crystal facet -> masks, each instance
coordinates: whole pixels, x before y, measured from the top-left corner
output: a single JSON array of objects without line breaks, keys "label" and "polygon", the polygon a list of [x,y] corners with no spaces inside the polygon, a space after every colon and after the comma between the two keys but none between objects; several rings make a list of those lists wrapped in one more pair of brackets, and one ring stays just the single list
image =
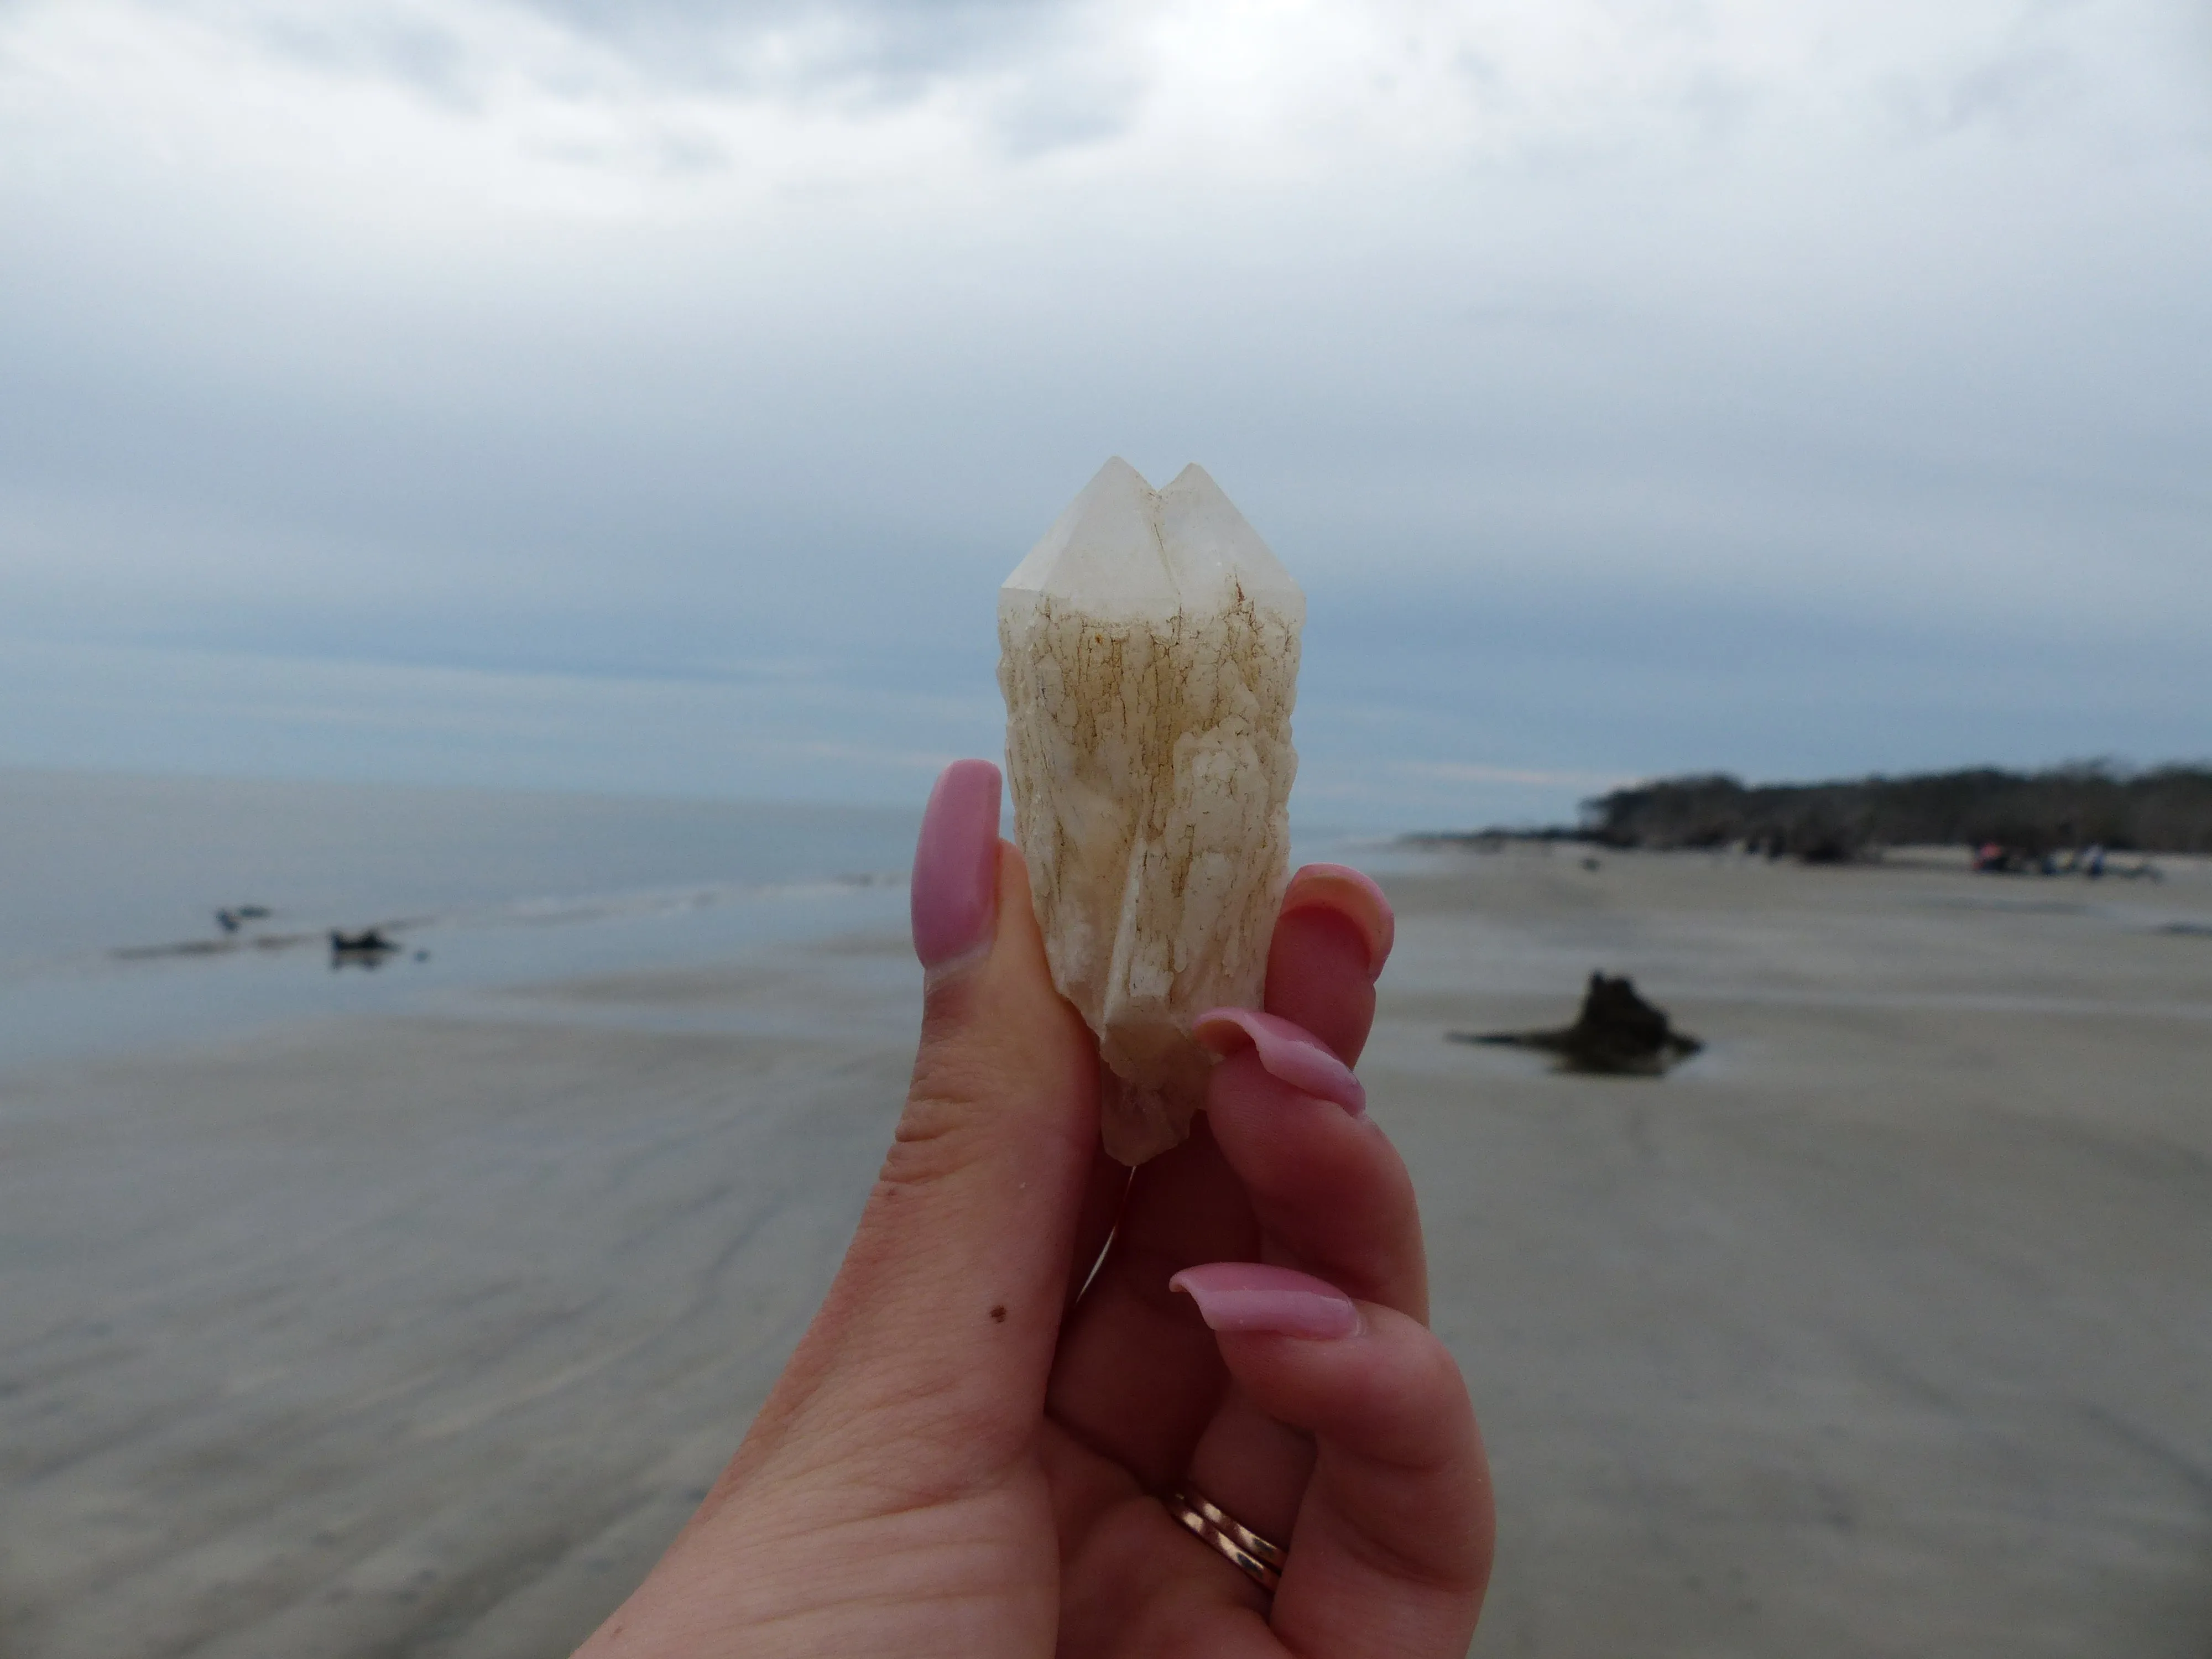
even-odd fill
[{"label": "crystal facet", "polygon": [[1194,464],[1157,493],[1125,460],[1108,462],[1008,579],[1000,595],[1000,682],[1008,709],[1008,774],[1018,830],[1056,986],[1085,1018],[1119,1085],[1106,1090],[1102,1132],[1109,1155],[1134,1165],[1181,1142],[1202,1098],[1210,1058],[1190,1037],[1192,1019],[1212,1006],[1259,1005],[1271,933],[1289,872],[1287,803],[1297,765],[1290,731],[1305,604],[1300,589],[1209,476]]}]

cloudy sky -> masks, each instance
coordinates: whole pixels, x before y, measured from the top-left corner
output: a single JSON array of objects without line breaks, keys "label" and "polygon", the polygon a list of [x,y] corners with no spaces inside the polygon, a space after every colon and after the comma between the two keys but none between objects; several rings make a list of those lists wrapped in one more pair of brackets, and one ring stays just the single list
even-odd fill
[{"label": "cloudy sky", "polygon": [[1082,0],[0,0],[0,763],[910,802],[945,756],[995,749],[994,586],[1109,453],[1163,481],[1191,459],[1207,465],[1310,591],[1300,806],[1311,821],[1383,825],[1540,818],[1617,778],[1697,767],[1776,777],[2111,754],[2141,761],[2212,754],[2212,3],[2195,0],[1530,0],[1082,3]]}]

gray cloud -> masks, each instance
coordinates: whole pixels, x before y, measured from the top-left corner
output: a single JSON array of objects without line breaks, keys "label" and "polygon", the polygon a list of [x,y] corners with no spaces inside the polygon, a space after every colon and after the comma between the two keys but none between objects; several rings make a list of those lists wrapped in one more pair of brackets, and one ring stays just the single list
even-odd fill
[{"label": "gray cloud", "polygon": [[[686,0],[516,0],[520,13],[549,23],[652,88],[714,98],[823,104],[855,113],[897,110],[948,86],[988,82],[976,105],[981,125],[1007,155],[1022,158],[1111,138],[1125,131],[1142,86],[1127,66],[1094,49],[1097,7],[1087,0],[744,0],[713,5]],[[370,8],[246,14],[262,46],[287,60],[330,76],[390,82],[456,112],[477,108],[493,79],[519,66],[465,38],[452,20]],[[731,157],[712,137],[694,131],[667,135],[657,142],[658,170],[666,173],[721,170]],[[540,69],[545,91],[567,97],[586,91],[573,68]],[[573,143],[538,146],[541,154],[588,164],[613,159],[606,153]],[[479,21],[498,15],[479,7]]]},{"label": "gray cloud", "polygon": [[[225,766],[225,733],[287,769],[330,749],[362,772],[659,788],[685,771],[677,725],[787,722],[799,749],[735,745],[714,788],[796,790],[836,763],[836,791],[906,799],[910,757],[989,744],[992,588],[1104,455],[1121,451],[1157,477],[1204,461],[1309,584],[1308,781],[1347,821],[1536,811],[1549,799],[1499,775],[1718,764],[1769,773],[2202,750],[2212,681],[2197,623],[2210,606],[2212,225],[2190,210],[2212,186],[2190,98],[2115,24],[1988,6],[1989,26],[1907,52],[1868,25],[1850,75],[1704,40],[1635,90],[1593,95],[1581,60],[1490,39],[1480,86],[1386,46],[1387,91],[1255,37],[1225,82],[1218,58],[1167,59],[1078,6],[568,7],[541,5],[576,59],[510,40],[495,7],[283,14],[258,37],[274,67],[167,52],[133,81],[91,56],[76,105],[13,84],[0,196],[15,240],[0,326],[0,758]],[[0,12],[0,28],[52,24],[40,61],[68,63],[67,7]],[[421,715],[446,695],[468,706],[465,746]],[[1680,45],[1671,33],[1621,58],[1624,75]]]},{"label": "gray cloud", "polygon": [[477,106],[481,71],[461,40],[452,29],[417,16],[354,12],[321,15],[277,14],[255,17],[251,27],[262,44],[276,55],[323,72],[398,82],[450,108],[468,109]]},{"label": "gray cloud", "polygon": [[793,67],[798,78],[830,83],[858,82],[884,97],[908,95],[938,78],[1018,62],[1064,25],[1077,0],[520,0],[527,9],[635,58],[656,72],[679,78],[728,76],[741,84],[762,41],[809,43]]},{"label": "gray cloud", "polygon": [[[945,81],[1021,67],[1053,43],[1080,9],[1074,0],[738,0],[717,4],[664,0],[517,0],[520,9],[615,57],[664,86],[734,94],[830,99],[861,107],[910,102]],[[464,68],[464,57],[452,32],[416,18],[401,21],[371,12],[339,13],[309,22],[294,15],[264,25],[270,40],[326,68],[389,76],[435,92],[444,92]]]}]

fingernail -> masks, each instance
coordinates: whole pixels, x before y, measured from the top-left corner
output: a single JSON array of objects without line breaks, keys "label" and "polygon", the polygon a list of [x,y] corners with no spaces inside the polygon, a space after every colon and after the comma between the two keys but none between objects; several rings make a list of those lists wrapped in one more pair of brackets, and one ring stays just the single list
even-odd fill
[{"label": "fingernail", "polygon": [[1250,1044],[1267,1073],[1304,1093],[1334,1102],[1356,1118],[1364,1115],[1364,1087],[1341,1060],[1304,1028],[1280,1017],[1240,1007],[1222,1007],[1200,1015],[1193,1025],[1194,1037],[1217,1054],[1227,1056]]},{"label": "fingernail", "polygon": [[1320,1340],[1339,1339],[1356,1334],[1362,1325],[1358,1309],[1353,1302],[1324,1280],[1289,1269],[1255,1263],[1224,1262],[1187,1267],[1170,1279],[1170,1291],[1190,1294],[1207,1327],[1215,1331],[1252,1332]]},{"label": "fingernail", "polygon": [[961,760],[946,768],[933,787],[921,828],[910,885],[912,932],[915,952],[925,969],[932,969],[988,945],[995,932],[998,836],[1001,783],[999,768],[983,760]]},{"label": "fingernail", "polygon": [[1280,915],[1304,909],[1326,909],[1345,920],[1358,934],[1366,952],[1369,979],[1379,977],[1395,942],[1395,914],[1385,895],[1371,878],[1352,867],[1334,864],[1303,866],[1292,877],[1285,895]]}]

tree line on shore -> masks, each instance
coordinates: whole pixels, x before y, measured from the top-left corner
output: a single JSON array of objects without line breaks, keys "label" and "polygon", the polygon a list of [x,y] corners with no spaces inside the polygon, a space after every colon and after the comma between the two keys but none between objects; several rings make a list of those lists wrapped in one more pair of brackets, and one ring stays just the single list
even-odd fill
[{"label": "tree line on shore", "polygon": [[1583,803],[1583,822],[1572,837],[1624,848],[1715,848],[1733,846],[1818,862],[1849,861],[1885,846],[1966,844],[2033,860],[2097,846],[2116,852],[2212,853],[2212,765],[2170,765],[2137,770],[2096,761],[2030,773],[1985,769],[1802,784],[1747,785],[1728,775],[1675,776],[1620,788]]}]

